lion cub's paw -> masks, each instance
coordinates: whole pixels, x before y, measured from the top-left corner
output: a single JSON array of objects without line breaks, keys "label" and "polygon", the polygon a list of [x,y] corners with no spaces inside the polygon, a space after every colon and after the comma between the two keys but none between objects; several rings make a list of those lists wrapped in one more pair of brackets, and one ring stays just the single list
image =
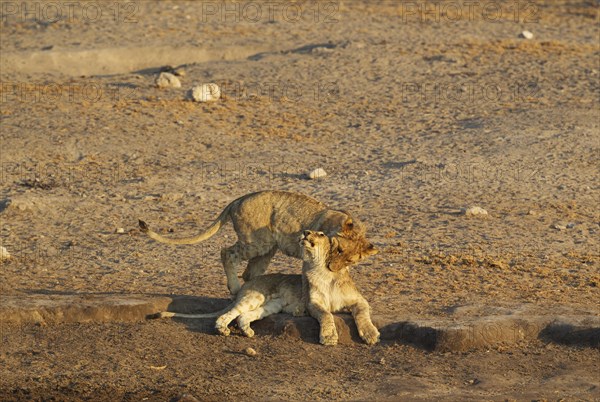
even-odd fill
[{"label": "lion cub's paw", "polygon": [[320,335],[320,342],[322,345],[331,346],[336,345],[338,341],[338,335],[334,325],[330,328],[322,328]]},{"label": "lion cub's paw", "polygon": [[228,327],[227,323],[220,319],[217,319],[217,321],[215,327],[216,331],[220,334],[225,336],[229,336],[230,334],[230,330]]},{"label": "lion cub's paw", "polygon": [[295,318],[296,317],[306,316],[306,310],[304,306],[305,305],[301,305],[297,307],[296,308],[292,314]]},{"label": "lion cub's paw", "polygon": [[251,326],[245,326],[247,327],[242,327],[240,328],[243,333],[245,336],[250,338],[254,337],[255,333],[250,327]]},{"label": "lion cub's paw", "polygon": [[228,327],[227,326],[223,327],[219,326],[216,326],[216,329],[218,333],[224,336],[228,336],[230,335],[230,331]]},{"label": "lion cub's paw", "polygon": [[371,324],[372,325],[368,326],[365,330],[361,331],[359,331],[359,336],[369,345],[373,345],[379,342],[380,334],[380,333],[375,326]]}]

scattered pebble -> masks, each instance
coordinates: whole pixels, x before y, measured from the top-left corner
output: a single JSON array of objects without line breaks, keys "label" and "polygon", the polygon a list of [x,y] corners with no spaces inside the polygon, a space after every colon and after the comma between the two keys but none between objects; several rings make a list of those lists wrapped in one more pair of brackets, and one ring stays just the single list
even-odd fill
[{"label": "scattered pebble", "polygon": [[188,394],[184,394],[179,397],[173,400],[175,402],[200,402],[199,400],[192,395]]},{"label": "scattered pebble", "polygon": [[186,70],[181,67],[180,67],[173,70],[173,74],[175,74],[177,76],[184,77],[186,74]]},{"label": "scattered pebble", "polygon": [[211,102],[216,101],[220,98],[221,94],[220,88],[217,84],[209,83],[195,86],[190,90],[192,99],[197,102]]},{"label": "scattered pebble", "polygon": [[125,233],[125,229],[123,228],[117,228],[115,231],[115,233],[119,234],[123,234]]},{"label": "scattered pebble", "polygon": [[4,246],[0,247],[0,261],[6,260],[10,258],[11,257],[8,251]]},{"label": "scattered pebble", "polygon": [[309,173],[308,176],[311,179],[319,179],[327,176],[327,172],[322,168],[317,168]]},{"label": "scattered pebble", "polygon": [[487,216],[488,212],[484,209],[478,206],[472,206],[470,207],[461,209],[461,213],[466,216]]},{"label": "scattered pebble", "polygon": [[25,197],[13,199],[10,200],[8,206],[13,209],[15,209],[15,208],[20,211],[32,211],[35,209],[34,202],[33,200],[28,198],[25,195]]},{"label": "scattered pebble", "polygon": [[174,74],[166,72],[161,72],[154,82],[158,88],[181,88],[181,83],[179,79]]},{"label": "scattered pebble", "polygon": [[576,223],[570,222],[572,223],[568,223],[566,226],[567,229],[571,229],[575,227],[576,225]]},{"label": "scattered pebble", "polygon": [[562,231],[567,229],[567,226],[559,223],[556,223],[552,225],[552,228],[558,230]]},{"label": "scattered pebble", "polygon": [[379,364],[384,365],[386,364],[386,361],[384,357],[383,357],[379,360]]},{"label": "scattered pebble", "polygon": [[529,39],[533,39],[534,36],[532,32],[525,30],[524,31],[523,30],[519,36],[520,38]]},{"label": "scattered pebble", "polygon": [[250,347],[249,347],[245,349],[244,352],[247,356],[253,357],[257,355],[257,351]]}]

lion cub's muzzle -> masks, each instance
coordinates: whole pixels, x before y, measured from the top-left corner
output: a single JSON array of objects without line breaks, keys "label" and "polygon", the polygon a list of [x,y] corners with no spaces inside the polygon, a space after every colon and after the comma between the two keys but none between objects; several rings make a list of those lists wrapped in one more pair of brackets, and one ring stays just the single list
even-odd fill
[{"label": "lion cub's muzzle", "polygon": [[305,247],[315,247],[315,237],[321,237],[325,236],[325,234],[321,232],[317,232],[309,230],[304,230],[300,237],[300,244]]},{"label": "lion cub's muzzle", "polygon": [[311,242],[309,238],[309,237],[313,232],[309,230],[305,230],[301,233],[300,238],[300,245],[303,246],[314,246],[314,243]]}]

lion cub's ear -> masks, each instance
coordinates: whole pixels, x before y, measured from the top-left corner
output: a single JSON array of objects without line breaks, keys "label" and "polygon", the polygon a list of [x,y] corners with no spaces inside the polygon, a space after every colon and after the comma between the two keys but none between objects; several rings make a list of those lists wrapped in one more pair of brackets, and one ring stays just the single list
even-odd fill
[{"label": "lion cub's ear", "polygon": [[368,243],[366,247],[364,248],[362,252],[364,255],[365,256],[369,256],[377,254],[379,251],[377,248],[376,249],[372,243]]},{"label": "lion cub's ear", "polygon": [[338,252],[339,246],[339,241],[336,237],[332,237],[331,240],[331,252]]},{"label": "lion cub's ear", "polygon": [[342,227],[342,231],[345,232],[351,232],[354,228],[354,224],[352,220],[352,218],[348,217],[344,223]]},{"label": "lion cub's ear", "polygon": [[340,241],[335,237],[331,237],[331,245],[327,263],[327,267],[331,272],[336,272],[344,268],[346,264],[343,258],[341,258],[341,254]]}]

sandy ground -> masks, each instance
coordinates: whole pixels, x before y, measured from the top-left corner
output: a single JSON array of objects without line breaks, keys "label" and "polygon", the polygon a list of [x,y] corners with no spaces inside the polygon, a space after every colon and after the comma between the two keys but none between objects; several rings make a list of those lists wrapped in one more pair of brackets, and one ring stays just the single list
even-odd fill
[{"label": "sandy ground", "polygon": [[[599,83],[598,6],[593,0],[531,3],[489,2],[471,9],[460,1],[427,11],[427,2],[382,2],[280,3],[269,13],[268,3],[231,3],[231,12],[212,2],[133,2],[113,3],[83,2],[54,23],[55,10],[45,2],[3,2],[1,30],[1,162],[0,197],[1,241],[13,257],[0,265],[0,295],[115,293],[199,295],[222,299],[228,296],[218,252],[236,236],[230,227],[199,246],[172,247],[151,242],[135,228],[140,217],[162,232],[183,236],[201,231],[232,200],[253,190],[276,189],[299,191],[356,214],[369,225],[369,236],[382,252],[353,268],[353,277],[378,314],[407,318],[444,318],[456,306],[481,305],[510,308],[524,304],[551,315],[562,308],[597,317],[600,279],[598,237],[600,228],[598,170]],[[13,326],[1,323],[0,399],[167,400],[187,392],[201,399],[307,399],[588,400],[599,399],[599,350],[534,342],[510,349],[441,354],[393,343],[372,347],[357,344],[328,348],[282,337],[228,338],[190,331],[181,322],[157,322]],[[210,105],[185,100],[191,85],[209,82],[220,84],[224,98]],[[154,86],[157,71],[164,65],[183,66],[182,88],[159,89]],[[277,255],[270,271],[299,272],[300,262]],[[488,217],[465,217],[459,211],[474,204],[488,210]],[[320,166],[330,174],[322,180],[308,180],[304,174]],[[260,351],[255,359],[238,353],[249,345]],[[523,29],[533,32],[533,39],[518,38]]]}]

